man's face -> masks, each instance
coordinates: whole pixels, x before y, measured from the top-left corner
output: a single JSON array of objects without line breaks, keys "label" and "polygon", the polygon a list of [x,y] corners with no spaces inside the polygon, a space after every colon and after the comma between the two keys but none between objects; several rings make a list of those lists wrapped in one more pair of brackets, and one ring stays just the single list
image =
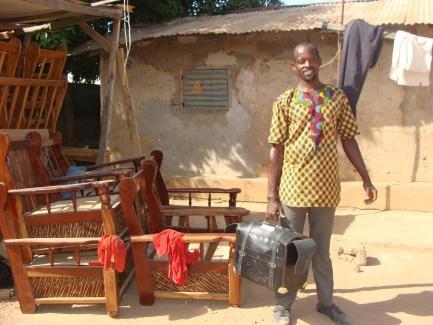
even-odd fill
[{"label": "man's face", "polygon": [[299,46],[295,52],[295,56],[294,60],[290,65],[293,71],[296,71],[298,75],[303,81],[308,82],[318,80],[318,74],[321,63],[321,61],[316,52],[313,48],[306,46]]}]

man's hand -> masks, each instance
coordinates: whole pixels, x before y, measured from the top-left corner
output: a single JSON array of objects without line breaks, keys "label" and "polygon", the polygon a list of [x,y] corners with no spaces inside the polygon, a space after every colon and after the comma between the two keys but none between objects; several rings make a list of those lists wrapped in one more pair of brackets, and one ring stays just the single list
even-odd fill
[{"label": "man's hand", "polygon": [[280,201],[276,199],[269,199],[268,201],[267,208],[267,212],[266,219],[270,221],[274,221],[276,222],[278,220],[279,216],[283,214],[283,211],[282,206]]},{"label": "man's hand", "polygon": [[378,192],[376,188],[370,183],[371,184],[365,184],[364,182],[363,186],[365,191],[366,197],[364,200],[365,205],[366,204],[370,204],[374,202],[377,198]]}]

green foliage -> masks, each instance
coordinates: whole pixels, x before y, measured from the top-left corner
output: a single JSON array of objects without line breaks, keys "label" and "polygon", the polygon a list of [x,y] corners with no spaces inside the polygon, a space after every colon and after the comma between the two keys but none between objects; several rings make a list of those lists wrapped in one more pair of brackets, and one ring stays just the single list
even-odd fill
[{"label": "green foliage", "polygon": [[38,42],[41,46],[43,48],[52,50],[61,47],[67,48],[71,41],[74,37],[75,31],[75,27],[68,27],[63,29],[46,31],[39,32],[34,36],[34,40]]},{"label": "green foliage", "polygon": [[[144,23],[155,23],[174,19],[187,16],[222,14],[245,9],[282,5],[281,0],[129,0],[129,4],[135,7],[131,15],[131,24]],[[35,36],[36,41],[40,43],[43,48],[51,49],[55,49],[61,46],[71,49],[89,40],[89,38],[78,26],[74,26],[59,30],[39,32]],[[68,57],[66,65],[67,72],[72,73],[74,82],[94,83],[99,78],[99,60],[96,56],[91,57],[87,54]],[[111,31],[112,23],[109,19],[102,19],[89,24],[101,35],[107,34]]]},{"label": "green foliage", "polygon": [[130,0],[129,3],[135,6],[134,12],[131,17],[132,23],[143,22],[157,22],[164,21],[186,16],[223,14],[232,11],[253,8],[273,6],[279,6],[283,3],[279,0],[149,0],[145,1],[139,0]]}]

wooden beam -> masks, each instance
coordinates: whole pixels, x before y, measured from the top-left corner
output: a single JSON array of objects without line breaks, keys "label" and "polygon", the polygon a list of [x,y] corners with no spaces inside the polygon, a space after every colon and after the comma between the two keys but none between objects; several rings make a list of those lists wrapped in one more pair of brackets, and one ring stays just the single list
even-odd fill
[{"label": "wooden beam", "polygon": [[79,25],[84,32],[89,36],[108,53],[110,53],[110,44],[106,39],[93,29],[85,22],[80,22]]},{"label": "wooden beam", "polygon": [[66,11],[55,11],[57,12],[44,13],[46,14],[28,16],[5,19],[2,19],[2,23],[10,23],[14,24],[29,23],[39,21],[37,22],[48,21],[55,19],[58,19],[71,16],[71,13],[70,13]]},{"label": "wooden beam", "polygon": [[100,0],[102,1],[98,1],[90,3],[90,6],[93,6],[91,7],[96,6],[103,5],[108,3],[117,2],[121,0]]},{"label": "wooden beam", "polygon": [[44,24],[36,26],[23,27],[22,29],[23,33],[27,34],[36,32],[42,30],[47,29],[51,29],[51,24],[47,23],[48,24]]},{"label": "wooden beam", "polygon": [[38,298],[34,299],[35,303],[38,304],[103,304],[107,301],[105,297],[77,297],[79,298],[71,297],[53,297],[51,298]]},{"label": "wooden beam", "polygon": [[74,3],[68,1],[48,0],[22,0],[22,1],[49,8],[59,10],[63,10],[80,14],[85,14],[106,17],[110,17],[114,19],[117,19],[121,17],[122,13],[120,9],[93,7],[86,5],[82,4],[82,5]]},{"label": "wooden beam", "polygon": [[[235,242],[236,238],[236,234],[222,233],[214,233],[198,234],[186,233],[182,238],[185,242],[190,243],[194,243],[205,242],[205,243],[225,241],[230,242]],[[147,234],[145,235],[139,235],[130,237],[132,243],[144,243],[153,241],[153,234]]]},{"label": "wooden beam", "polygon": [[204,299],[225,301],[229,299],[229,295],[225,293],[219,293],[197,292],[189,292],[167,291],[155,291],[155,297],[160,298],[174,298],[200,300]]},{"label": "wooden beam", "polygon": [[111,45],[111,50],[109,55],[107,72],[107,80],[106,89],[101,89],[101,109],[102,107],[100,138],[99,145],[99,149],[97,159],[97,164],[105,163],[105,153],[107,149],[108,139],[111,132],[111,126],[112,104],[114,89],[115,80],[116,74],[116,55],[118,46],[120,27],[120,19],[116,19],[114,22],[112,34]]},{"label": "wooden beam", "polygon": [[81,15],[72,18],[68,18],[56,20],[51,22],[51,27],[53,30],[79,24],[81,22],[86,22],[100,19],[102,18],[98,16],[88,15]]}]

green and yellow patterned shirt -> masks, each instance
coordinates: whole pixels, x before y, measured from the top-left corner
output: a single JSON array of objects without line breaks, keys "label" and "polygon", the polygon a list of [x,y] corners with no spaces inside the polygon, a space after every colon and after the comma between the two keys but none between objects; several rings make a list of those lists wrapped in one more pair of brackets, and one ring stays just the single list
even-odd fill
[{"label": "green and yellow patterned shirt", "polygon": [[349,101],[342,90],[331,86],[325,86],[312,96],[297,89],[288,90],[278,97],[273,106],[271,127],[268,140],[269,144],[284,144],[284,158],[282,174],[279,187],[279,194],[281,202],[291,207],[336,207],[340,199],[340,182],[338,173],[337,134],[343,139],[349,139],[360,133],[350,107]]}]

